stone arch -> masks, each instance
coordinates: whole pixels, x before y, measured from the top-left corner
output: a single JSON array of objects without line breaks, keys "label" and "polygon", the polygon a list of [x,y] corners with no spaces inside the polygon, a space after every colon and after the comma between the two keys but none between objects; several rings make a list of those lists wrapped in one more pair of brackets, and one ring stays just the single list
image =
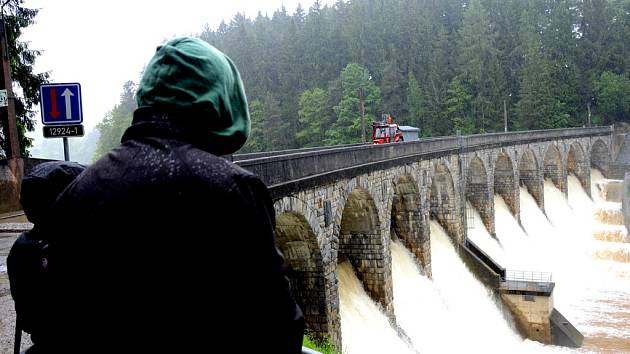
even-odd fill
[{"label": "stone arch", "polygon": [[[314,208],[315,206],[310,204],[304,200],[305,198],[294,195],[290,196],[287,196],[274,202],[274,208],[277,215],[287,212],[293,212],[302,215],[312,230],[314,235],[321,235],[324,231],[321,227],[317,216],[318,212]],[[317,241],[320,248],[324,247],[322,243],[323,239],[317,236]]]},{"label": "stone arch", "polygon": [[326,285],[326,274],[323,262],[322,254],[317,242],[317,238],[307,220],[303,215],[296,212],[289,211],[278,215],[276,223],[276,241],[286,260],[288,267],[288,274],[293,295],[303,311],[307,329],[313,333],[317,339],[323,339],[333,331],[338,331],[340,327],[339,323],[333,323],[332,319],[338,318],[338,308],[333,307],[330,298],[337,295],[336,283],[333,290]]},{"label": "stone arch", "polygon": [[442,162],[435,167],[433,177],[431,181],[431,187],[429,192],[430,210],[430,215],[439,222],[456,244],[461,244],[463,241],[463,231],[461,227],[460,210],[459,202],[456,197],[452,175],[447,166]]},{"label": "stone arch", "polygon": [[420,266],[425,272],[425,274],[430,275],[430,266],[431,262],[430,253],[430,244],[428,234],[423,228],[428,228],[426,220],[422,220],[421,204],[420,195],[417,185],[412,176],[404,174],[394,183],[394,194],[392,199],[391,218],[391,233],[392,237],[397,236],[401,241],[415,256]]},{"label": "stone arch", "polygon": [[524,186],[533,197],[541,210],[544,210],[544,183],[542,176],[540,176],[539,167],[535,154],[531,149],[526,149],[521,156],[519,164],[519,181],[520,185]]},{"label": "stone arch", "polygon": [[494,203],[491,197],[486,168],[482,160],[477,155],[469,162],[466,178],[466,189],[465,194],[466,198],[478,211],[485,226],[489,233],[493,235],[495,234],[494,214]]},{"label": "stone arch", "polygon": [[515,182],[514,173],[514,166],[510,157],[505,151],[500,151],[495,162],[494,175],[494,193],[499,195],[504,199],[510,210],[517,220],[520,220],[519,216],[520,212],[519,191]]},{"label": "stone arch", "polygon": [[609,171],[611,159],[609,149],[605,142],[601,139],[597,139],[592,146],[590,159],[592,167],[597,168],[607,179],[609,176]]},{"label": "stone arch", "polygon": [[575,142],[570,145],[569,151],[567,157],[567,174],[574,174],[578,179],[584,190],[590,195],[590,174],[589,161],[586,160],[583,148],[578,142]]},{"label": "stone arch", "polygon": [[561,154],[556,146],[551,143],[548,147],[544,157],[544,178],[549,179],[553,182],[556,187],[566,194],[567,191],[566,186],[566,177],[563,166]]},{"label": "stone arch", "polygon": [[364,286],[367,292],[373,299],[384,307],[386,313],[393,314],[391,279],[391,268],[385,268],[392,265],[386,260],[388,251],[381,235],[381,226],[376,205],[370,193],[365,189],[357,187],[347,197],[342,214],[339,235],[339,242],[338,263],[348,259],[356,271],[357,276]]}]

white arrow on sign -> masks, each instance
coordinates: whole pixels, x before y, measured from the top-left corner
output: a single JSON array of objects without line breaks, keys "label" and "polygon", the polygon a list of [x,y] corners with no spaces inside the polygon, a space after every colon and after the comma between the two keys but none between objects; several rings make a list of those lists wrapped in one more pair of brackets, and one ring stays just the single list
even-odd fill
[{"label": "white arrow on sign", "polygon": [[66,88],[62,94],[62,95],[65,99],[66,117],[67,120],[72,119],[71,104],[71,99],[70,97],[75,95],[67,88]]}]

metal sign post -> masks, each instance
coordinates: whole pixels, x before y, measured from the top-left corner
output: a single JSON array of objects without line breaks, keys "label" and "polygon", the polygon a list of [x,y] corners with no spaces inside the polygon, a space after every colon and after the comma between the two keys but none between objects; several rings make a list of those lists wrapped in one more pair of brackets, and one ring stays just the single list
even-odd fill
[{"label": "metal sign post", "polygon": [[70,161],[69,156],[69,152],[68,139],[67,137],[63,137],[64,155],[64,160],[66,161]]}]

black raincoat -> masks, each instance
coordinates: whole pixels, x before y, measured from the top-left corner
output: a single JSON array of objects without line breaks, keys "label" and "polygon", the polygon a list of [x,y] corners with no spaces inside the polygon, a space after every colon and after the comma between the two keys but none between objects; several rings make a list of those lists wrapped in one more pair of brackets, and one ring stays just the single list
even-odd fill
[{"label": "black raincoat", "polygon": [[50,286],[47,272],[48,252],[48,246],[42,234],[40,224],[50,211],[59,194],[84,170],[84,166],[72,162],[56,161],[42,163],[34,167],[22,180],[20,199],[25,215],[34,225],[33,229],[21,234],[11,248],[7,259],[8,271],[11,293],[14,300],[19,328],[31,334],[32,341],[37,345],[46,342],[47,331],[45,324],[49,317],[50,303]]},{"label": "black raincoat", "polygon": [[299,353],[304,329],[302,314],[292,297],[284,270],[284,259],[276,248],[274,210],[268,191],[259,178],[228,161],[204,151],[194,125],[186,125],[174,117],[148,110],[138,109],[133,124],[125,133],[122,144],[87,169],[61,196],[47,225],[50,245],[50,271],[55,283],[56,313],[50,325],[56,339],[53,352],[146,352],[191,353],[232,352]]},{"label": "black raincoat", "polygon": [[82,352],[125,353],[192,353],[231,352],[300,353],[304,327],[302,314],[291,295],[283,258],[276,247],[274,210],[267,188],[259,178],[216,155],[233,153],[244,144],[250,130],[249,111],[240,75],[233,62],[220,51],[199,39],[182,36],[160,46],[146,68],[136,94],[137,108],[132,124],[124,134],[121,145],[90,166],[60,197],[45,225],[50,244],[49,269],[53,283],[55,305],[49,328],[55,340],[50,351],[57,353]]}]

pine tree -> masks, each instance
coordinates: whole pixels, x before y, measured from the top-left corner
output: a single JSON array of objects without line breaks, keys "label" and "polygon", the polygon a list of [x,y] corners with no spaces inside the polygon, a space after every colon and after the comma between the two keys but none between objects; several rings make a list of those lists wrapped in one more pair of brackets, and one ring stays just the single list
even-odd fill
[{"label": "pine tree", "polygon": [[307,147],[311,147],[324,145],[325,137],[325,133],[327,129],[327,123],[329,119],[327,117],[327,105],[329,98],[327,92],[319,88],[305,91],[301,94],[299,100],[299,120],[301,129],[297,133],[296,137],[301,146]]},{"label": "pine tree", "polygon": [[264,130],[265,122],[265,114],[262,101],[254,100],[249,102],[249,107],[251,123],[251,127],[250,134],[245,145],[237,153],[244,153],[261,152],[266,150],[267,146],[265,142],[265,134]]},{"label": "pine tree", "polygon": [[575,5],[573,0],[546,1],[543,8],[538,10],[541,26],[543,54],[549,64],[548,68],[549,82],[553,84],[550,93],[555,100],[559,101],[563,111],[557,113],[568,117],[567,121],[559,120],[564,126],[581,126],[584,121],[579,115],[580,108],[585,111],[586,101],[579,98],[579,82],[577,60],[576,55],[577,41],[574,32],[577,17],[575,11]]},{"label": "pine tree", "polygon": [[[328,132],[327,136],[331,144],[340,144],[361,142],[362,129],[365,129],[366,139],[369,138],[370,131],[369,127],[372,121],[376,120],[376,116],[375,112],[381,103],[381,96],[379,88],[374,83],[368,70],[356,63],[349,63],[341,73],[340,81],[343,95],[340,102],[333,108],[337,118]],[[362,127],[360,111],[361,98],[362,96],[365,109],[364,116],[364,127]]]},{"label": "pine tree", "polygon": [[458,79],[454,79],[451,83],[447,92],[447,109],[450,125],[454,133],[461,134],[470,134],[475,132],[475,128],[473,119],[470,107],[473,103],[473,98]]},{"label": "pine tree", "polygon": [[554,84],[550,76],[550,62],[543,56],[538,17],[533,11],[525,11],[521,20],[522,30],[521,42],[523,46],[524,58],[524,64],[521,75],[519,98],[517,105],[518,127],[522,129],[545,129],[561,127],[566,125],[568,116],[563,112],[561,103],[556,97],[554,90]]},{"label": "pine tree", "polygon": [[408,124],[420,128],[420,133],[424,136],[432,136],[432,126],[427,123],[427,115],[424,109],[423,98],[423,94],[419,84],[412,72],[410,72],[408,80],[407,99],[409,109],[408,120]]},{"label": "pine tree", "polygon": [[282,113],[282,108],[279,101],[271,93],[267,93],[263,98],[262,103],[262,111],[264,115],[264,124],[262,128],[264,139],[265,151],[280,150],[284,150],[292,147],[292,142],[294,138],[294,134],[290,129],[290,123]]},{"label": "pine tree", "polygon": [[381,80],[381,90],[383,102],[383,111],[388,113],[395,117],[401,122],[402,117],[406,116],[408,111],[406,103],[405,87],[406,85],[405,79],[399,65],[396,60],[391,60],[385,64],[385,66]]},{"label": "pine tree", "polygon": [[499,53],[495,46],[496,34],[490,22],[486,11],[478,0],[471,0],[464,15],[462,27],[459,32],[459,79],[472,97],[472,114],[474,118],[475,130],[479,132],[498,131],[502,125],[501,115],[502,102],[504,98],[504,80],[499,61]]},{"label": "pine tree", "polygon": [[449,35],[445,26],[440,19],[433,25],[432,32],[435,38],[432,45],[429,67],[429,71],[426,79],[421,87],[423,94],[422,104],[424,114],[427,118],[423,121],[429,126],[424,128],[423,136],[440,135],[447,135],[452,133],[447,114],[447,91],[450,83],[453,78],[456,64],[454,57],[456,55],[449,42]]}]

